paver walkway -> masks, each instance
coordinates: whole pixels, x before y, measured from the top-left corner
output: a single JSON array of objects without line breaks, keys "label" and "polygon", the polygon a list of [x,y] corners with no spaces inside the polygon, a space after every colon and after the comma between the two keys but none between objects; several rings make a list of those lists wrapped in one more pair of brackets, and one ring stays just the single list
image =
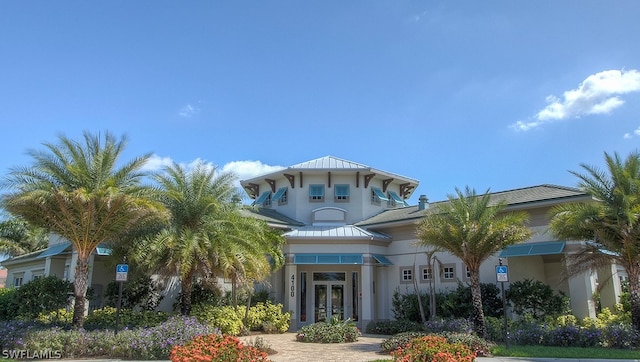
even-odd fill
[{"label": "paver walkway", "polygon": [[329,344],[305,343],[295,341],[295,333],[286,333],[282,334],[267,334],[255,336],[250,336],[240,337],[241,340],[248,342],[255,341],[256,337],[260,337],[266,345],[269,345],[278,352],[269,356],[269,359],[275,362],[295,361],[316,362],[320,361],[323,362],[345,361],[362,362],[373,361],[379,359],[391,359],[390,355],[380,354],[380,343],[386,339],[386,336],[380,336],[366,335],[359,337],[357,342],[351,343],[333,343]]}]

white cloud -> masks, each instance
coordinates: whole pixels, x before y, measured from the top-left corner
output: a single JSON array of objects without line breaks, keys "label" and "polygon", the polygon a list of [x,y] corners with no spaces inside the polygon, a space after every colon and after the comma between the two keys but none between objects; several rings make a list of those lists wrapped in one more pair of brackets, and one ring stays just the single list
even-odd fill
[{"label": "white cloud", "polygon": [[[178,163],[187,170],[192,170],[197,164],[205,165],[205,167],[215,168],[220,172],[225,173],[230,172],[236,175],[236,187],[241,188],[240,181],[253,178],[257,176],[277,171],[286,168],[282,166],[273,166],[264,164],[259,161],[233,161],[226,164],[221,168],[217,167],[213,163],[197,158],[187,163]],[[168,157],[163,157],[153,154],[142,170],[152,172],[158,171],[167,166],[172,165],[174,161]]]},{"label": "white cloud", "polygon": [[257,176],[277,171],[286,168],[281,166],[273,166],[264,164],[259,161],[234,161],[226,164],[222,167],[222,172],[232,172],[238,176],[239,180],[243,180],[250,179]]},{"label": "white cloud", "polygon": [[144,166],[143,169],[145,171],[157,171],[163,168],[163,167],[171,165],[173,162],[172,158],[166,157],[161,157],[153,153]]},{"label": "white cloud", "polygon": [[519,121],[509,126],[515,130],[524,131],[537,127],[546,122],[571,118],[578,118],[583,115],[598,114],[606,114],[623,105],[624,101],[618,96],[628,93],[640,91],[640,74],[638,70],[633,69],[628,71],[622,70],[607,70],[589,76],[575,89],[565,91],[560,98],[552,95],[547,97],[548,105],[540,111],[529,121]]},{"label": "white cloud", "polygon": [[624,139],[630,139],[634,137],[635,136],[640,136],[640,127],[639,127],[632,133],[625,133],[623,136]]},{"label": "white cloud", "polygon": [[196,114],[199,113],[200,109],[196,107],[191,104],[188,104],[183,107],[180,110],[178,114],[182,117],[186,118],[190,118]]}]

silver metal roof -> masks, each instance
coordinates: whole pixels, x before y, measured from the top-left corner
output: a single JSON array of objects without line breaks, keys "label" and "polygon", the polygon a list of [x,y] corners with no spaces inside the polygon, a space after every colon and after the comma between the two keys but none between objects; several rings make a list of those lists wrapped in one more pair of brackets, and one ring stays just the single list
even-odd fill
[{"label": "silver metal roof", "polygon": [[391,240],[390,236],[379,233],[368,231],[353,225],[341,225],[339,226],[311,226],[298,228],[284,234],[287,238],[329,238],[334,239],[338,238],[353,239],[376,239]]},{"label": "silver metal roof", "polygon": [[288,168],[292,169],[370,169],[370,167],[365,165],[331,156],[327,156],[293,165]]}]

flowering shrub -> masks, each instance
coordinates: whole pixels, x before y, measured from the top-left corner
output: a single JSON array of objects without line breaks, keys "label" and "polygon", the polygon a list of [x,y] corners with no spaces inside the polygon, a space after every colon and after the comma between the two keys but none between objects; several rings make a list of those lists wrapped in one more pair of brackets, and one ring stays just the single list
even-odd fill
[{"label": "flowering shrub", "polygon": [[[121,309],[119,317],[119,328],[125,327],[132,328],[147,327],[156,326],[164,322],[170,317],[166,312],[144,311],[134,311],[130,309]],[[85,318],[84,328],[88,330],[114,328],[115,324],[117,309],[112,307],[107,307],[95,310]]]},{"label": "flowering shrub", "polygon": [[267,354],[251,346],[243,345],[241,341],[235,337],[216,334],[210,334],[197,337],[183,345],[178,345],[173,347],[170,354],[170,358],[172,362],[188,362],[211,361],[245,361],[249,362],[258,361],[269,361]]},{"label": "flowering shrub", "polygon": [[269,300],[265,303],[260,302],[255,306],[250,308],[247,314],[247,325],[245,326],[243,322],[245,317],[246,307],[242,306],[235,308],[228,306],[216,306],[200,304],[193,307],[192,311],[192,315],[196,316],[200,321],[219,328],[223,334],[235,335],[239,335],[248,330],[263,330],[267,333],[284,333],[289,329],[291,314],[282,312],[282,304],[272,304]]},{"label": "flowering shrub", "polygon": [[198,323],[195,318],[179,317],[173,317],[166,322],[154,327],[144,329],[122,330],[116,335],[110,330],[91,331],[67,330],[56,327],[41,328],[33,324],[26,324],[0,325],[1,330],[16,333],[10,341],[5,335],[0,336],[3,349],[9,349],[45,350],[49,349],[61,351],[63,358],[109,357],[113,358],[146,360],[157,359],[167,359],[171,349],[174,345],[184,343],[198,336],[207,334],[218,333],[217,329]]},{"label": "flowering shrub", "polygon": [[24,349],[24,337],[31,331],[40,327],[38,323],[30,322],[15,321],[9,320],[11,321],[0,321],[0,350],[17,349]]},{"label": "flowering shrub", "polygon": [[330,322],[320,322],[302,327],[296,334],[296,340],[300,342],[325,343],[334,343],[355,342],[361,334],[354,322],[349,319],[342,321],[336,316],[332,317]]},{"label": "flowering shrub", "polygon": [[291,313],[283,313],[282,308],[283,308],[282,304],[272,304],[269,300],[266,303],[260,302],[249,309],[246,327],[251,330],[263,330],[267,333],[274,332],[283,333],[289,330]]},{"label": "flowering shrub", "polygon": [[395,361],[407,362],[416,361],[441,362],[473,362],[476,356],[468,347],[460,343],[448,343],[445,337],[431,335],[415,338],[409,344],[399,348],[392,353]]},{"label": "flowering shrub", "polygon": [[207,305],[195,305],[190,313],[200,321],[209,325],[214,326],[220,329],[221,333],[231,335],[239,335],[244,329],[242,318],[232,306],[223,306],[219,307]]},{"label": "flowering shrub", "polygon": [[[481,338],[469,333],[444,332],[441,334],[437,334],[437,335],[445,338],[448,343],[460,343],[466,346],[478,356],[486,357],[490,355],[490,351],[492,344]],[[413,340],[417,338],[429,335],[427,332],[406,332],[404,333],[397,334],[381,342],[381,349],[386,352],[390,353],[395,350],[408,344]]]}]

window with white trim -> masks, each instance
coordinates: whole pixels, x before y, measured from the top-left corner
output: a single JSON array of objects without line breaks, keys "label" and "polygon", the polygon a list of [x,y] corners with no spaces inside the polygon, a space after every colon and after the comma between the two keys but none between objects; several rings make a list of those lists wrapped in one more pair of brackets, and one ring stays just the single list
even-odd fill
[{"label": "window with white trim", "polygon": [[23,285],[24,273],[20,273],[18,274],[14,274],[13,279],[13,286],[17,288],[22,286]]},{"label": "window with white trim", "polygon": [[428,281],[433,279],[433,271],[431,267],[429,266],[422,266],[421,269],[421,281]]},{"label": "window with white trim", "polygon": [[334,200],[337,202],[345,202],[349,201],[350,194],[349,185],[347,184],[336,184],[334,187]]},{"label": "window with white trim", "polygon": [[400,268],[400,282],[403,283],[411,283],[413,280],[413,268],[407,267],[403,267],[405,268]]},{"label": "window with white trim", "polygon": [[455,271],[455,264],[444,264],[446,265],[442,265],[440,274],[442,283],[443,282],[451,282],[456,280]]},{"label": "window with white trim", "polygon": [[309,185],[309,197],[310,201],[319,202],[325,201],[324,200],[324,185],[320,184],[311,184],[313,185]]}]

